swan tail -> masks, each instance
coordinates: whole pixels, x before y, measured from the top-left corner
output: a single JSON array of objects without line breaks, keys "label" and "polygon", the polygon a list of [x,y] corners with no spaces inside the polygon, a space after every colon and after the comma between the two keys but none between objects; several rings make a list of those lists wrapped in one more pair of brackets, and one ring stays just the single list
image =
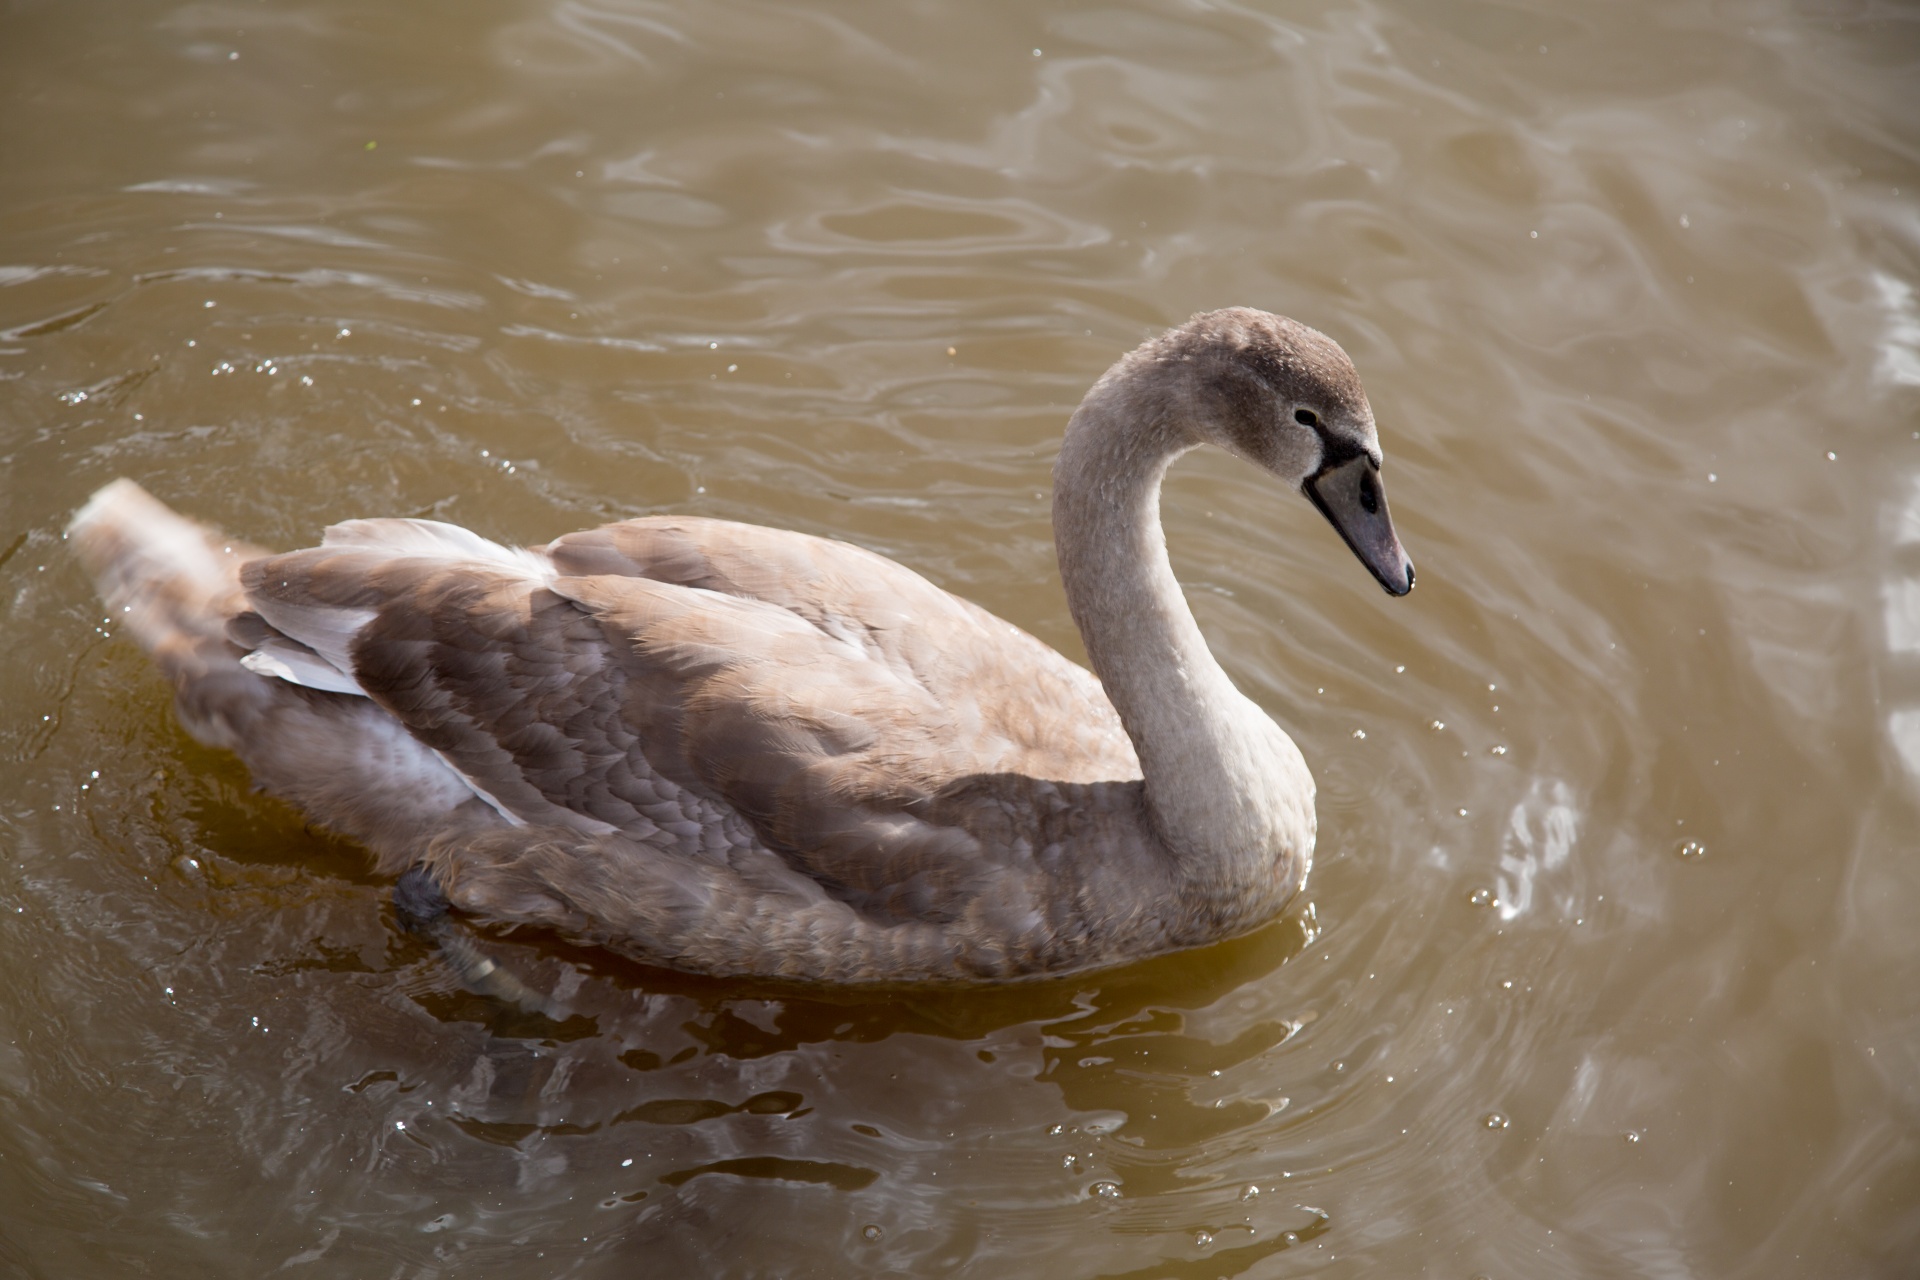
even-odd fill
[{"label": "swan tail", "polygon": [[212,745],[236,749],[246,720],[268,694],[260,679],[240,665],[244,650],[228,639],[228,626],[248,608],[239,578],[240,566],[264,552],[173,512],[131,480],[121,478],[98,490],[73,518],[66,531],[77,557],[91,576],[114,624],[128,629],[175,687],[183,720],[193,735]]},{"label": "swan tail", "polygon": [[112,618],[150,652],[173,687],[182,725],[199,741],[240,755],[260,789],[293,803],[317,824],[370,845],[383,872],[398,874],[440,833],[500,825],[503,820],[446,761],[335,672],[316,654],[275,633],[252,609],[241,580],[242,567],[268,554],[173,512],[130,480],[120,479],[98,491],[69,524],[69,541],[95,582]]}]

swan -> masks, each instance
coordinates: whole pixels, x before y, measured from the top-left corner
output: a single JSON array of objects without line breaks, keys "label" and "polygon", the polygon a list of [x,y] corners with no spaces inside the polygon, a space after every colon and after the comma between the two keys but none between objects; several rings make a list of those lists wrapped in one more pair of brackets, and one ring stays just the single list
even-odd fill
[{"label": "swan", "polygon": [[1415,580],[1386,508],[1376,424],[1354,365],[1335,341],[1295,320],[1234,307],[1198,315],[1126,354],[1097,381],[1071,418],[1054,472],[1053,518],[1060,574],[1093,671],[895,562],[839,540],[687,515],[642,517],[516,549],[434,520],[358,519],[328,527],[319,547],[272,555],[179,516],[125,478],[101,488],[73,518],[68,536],[100,592],[173,684],[179,718],[199,740],[238,754],[262,788],[372,850],[405,923],[431,928],[475,984],[492,965],[445,927],[450,908],[476,920],[541,926],[667,969],[828,983],[996,981],[1109,966],[1240,934],[1276,916],[1305,881],[1316,832],[1313,778],[1293,740],[1234,685],[1209,652],[1171,569],[1158,514],[1161,482],[1172,461],[1200,444],[1223,448],[1307,497],[1390,595],[1406,595]]}]

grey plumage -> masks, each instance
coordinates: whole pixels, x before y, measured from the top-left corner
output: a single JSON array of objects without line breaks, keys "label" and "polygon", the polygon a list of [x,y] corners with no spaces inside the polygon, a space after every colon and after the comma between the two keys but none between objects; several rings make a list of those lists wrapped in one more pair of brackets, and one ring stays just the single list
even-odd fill
[{"label": "grey plumage", "polygon": [[458,909],[483,918],[541,924],[652,963],[715,974],[754,974],[836,982],[1008,978],[1113,963],[1238,932],[1276,914],[1304,877],[1313,835],[1311,779],[1292,744],[1212,663],[1166,566],[1156,518],[1159,476],[1185,448],[1211,441],[1303,485],[1329,448],[1285,416],[1304,395],[1355,450],[1378,452],[1364,393],[1332,340],[1262,312],[1225,311],[1198,318],[1115,365],[1075,416],[1058,478],[1056,525],[1070,600],[1106,685],[1023,632],[895,563],[844,542],[684,516],[636,519],[514,550],[433,521],[357,520],[330,528],[320,547],[272,556],[194,526],[124,479],[104,488],[73,521],[76,550],[174,685],[184,723],[202,740],[237,751],[264,787],[372,848],[386,874],[423,866]]}]

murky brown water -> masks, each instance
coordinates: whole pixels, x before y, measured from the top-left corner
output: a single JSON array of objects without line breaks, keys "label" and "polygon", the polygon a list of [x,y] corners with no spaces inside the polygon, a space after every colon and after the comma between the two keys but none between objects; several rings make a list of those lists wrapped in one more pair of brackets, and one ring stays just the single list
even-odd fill
[{"label": "murky brown water", "polygon": [[[1920,27],[1911,7],[1785,3],[815,4],[725,2],[14,4],[0,16],[0,753],[0,1270],[9,1275],[324,1276],[1910,1276],[1920,1269]],[[491,945],[576,1010],[560,1025],[519,1021],[465,994],[394,919],[355,848],[314,834],[175,727],[159,679],[103,618],[59,540],[70,511],[116,474],[257,541],[292,547],[352,514],[434,514],[521,541],[640,512],[691,512],[783,524],[875,547],[1078,653],[1053,571],[1045,494],[1055,440],[1079,394],[1117,353],[1190,312],[1238,302],[1288,312],[1341,338],[1367,378],[1420,591],[1390,602],[1310,510],[1221,457],[1184,463],[1166,500],[1174,558],[1227,669],[1295,733],[1321,782],[1321,851],[1291,917],[1241,942],[1083,980],[977,993],[856,996],[690,982],[524,936]]]}]

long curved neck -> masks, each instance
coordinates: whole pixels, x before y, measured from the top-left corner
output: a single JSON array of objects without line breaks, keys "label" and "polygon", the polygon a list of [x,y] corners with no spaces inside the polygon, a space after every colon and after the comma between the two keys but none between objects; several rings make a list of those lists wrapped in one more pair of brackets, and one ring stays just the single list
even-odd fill
[{"label": "long curved neck", "polygon": [[1171,463],[1195,444],[1175,397],[1146,395],[1122,367],[1101,381],[1074,415],[1056,466],[1053,511],[1056,545],[1066,596],[1092,662],[1135,747],[1145,777],[1147,801],[1158,834],[1188,880],[1199,880],[1227,899],[1290,894],[1304,875],[1314,832],[1313,783],[1297,749],[1264,712],[1239,693],[1209,651],[1171,568],[1159,515],[1161,483]]}]

